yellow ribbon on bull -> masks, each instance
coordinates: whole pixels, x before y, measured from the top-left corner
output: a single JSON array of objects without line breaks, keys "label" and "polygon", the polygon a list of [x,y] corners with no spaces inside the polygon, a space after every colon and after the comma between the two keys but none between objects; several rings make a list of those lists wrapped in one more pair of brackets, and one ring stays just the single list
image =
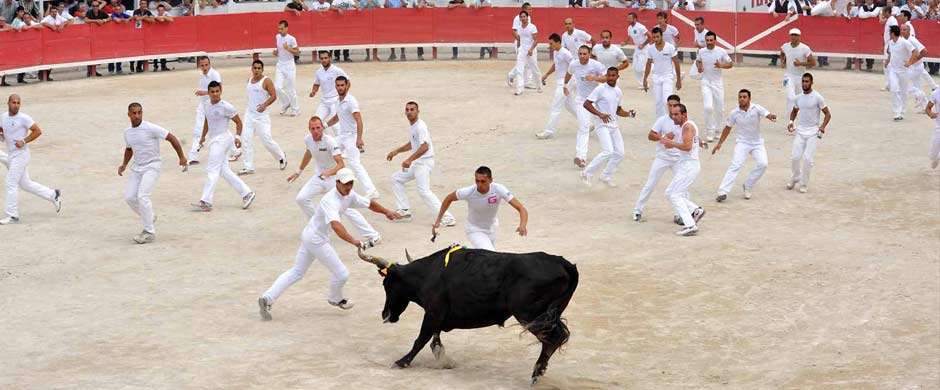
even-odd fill
[{"label": "yellow ribbon on bull", "polygon": [[445,268],[446,268],[449,262],[450,256],[453,253],[463,248],[459,245],[453,245],[449,250],[445,256],[444,264]]}]

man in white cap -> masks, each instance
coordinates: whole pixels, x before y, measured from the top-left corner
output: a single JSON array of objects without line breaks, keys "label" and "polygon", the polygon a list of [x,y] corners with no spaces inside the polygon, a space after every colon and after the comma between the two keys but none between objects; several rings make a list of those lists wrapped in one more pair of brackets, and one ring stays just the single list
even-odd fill
[{"label": "man in white cap", "polygon": [[348,208],[367,208],[376,213],[385,215],[389,220],[399,219],[399,215],[387,209],[376,201],[367,199],[353,191],[355,175],[351,169],[343,168],[336,172],[335,188],[326,193],[320,201],[313,216],[302,232],[302,241],[296,255],[293,267],[281,274],[272,285],[258,300],[259,310],[262,320],[268,321],[272,319],[270,311],[273,304],[285,290],[303,277],[314,260],[318,260],[331,272],[330,287],[327,300],[330,305],[346,310],[353,308],[353,303],[344,297],[342,289],[349,276],[349,272],[330,243],[330,234],[334,232],[337,237],[355,247],[363,250],[370,247],[368,241],[361,241],[351,236],[341,222],[340,217]]},{"label": "man in white cap", "polygon": [[783,83],[785,93],[787,100],[787,113],[792,111],[796,97],[799,95],[801,86],[801,78],[808,68],[816,67],[816,60],[809,46],[801,42],[801,32],[797,27],[789,30],[790,41],[781,46],[780,57],[780,66],[785,69],[785,73]]}]

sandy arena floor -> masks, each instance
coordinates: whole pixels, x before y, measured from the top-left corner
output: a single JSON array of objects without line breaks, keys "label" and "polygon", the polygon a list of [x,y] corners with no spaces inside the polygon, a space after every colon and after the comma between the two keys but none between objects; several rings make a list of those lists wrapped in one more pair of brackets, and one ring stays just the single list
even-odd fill
[{"label": "sandy arena floor", "polygon": [[[623,106],[640,111],[623,129],[628,153],[616,177],[620,188],[583,187],[572,164],[575,121],[565,113],[558,138],[544,142],[533,137],[545,124],[551,91],[513,96],[504,83],[510,61],[340,64],[354,79],[352,92],[362,104],[366,129],[365,164],[382,192],[382,204],[394,206],[389,176],[400,165],[383,160],[387,150],[408,140],[403,103],[418,100],[438,151],[432,186],[438,196],[472,183],[473,168],[486,163],[532,213],[527,239],[513,235],[518,216],[504,205],[498,248],[510,252],[543,251],[561,255],[578,264],[582,282],[565,316],[573,333],[569,345],[552,359],[541,389],[781,388],[930,389],[940,384],[940,173],[929,169],[926,153],[933,122],[911,112],[905,122],[893,124],[881,73],[817,72],[817,88],[826,98],[834,116],[829,135],[821,142],[809,194],[787,191],[790,143],[782,123],[764,126],[771,166],[748,202],[740,194],[743,171],[728,202],[714,203],[714,192],[732,156],[732,141],[716,156],[704,155],[702,172],[691,193],[708,211],[697,238],[676,238],[671,209],[663,194],[669,174],[653,195],[643,224],[630,221],[630,212],[655,151],[645,135],[653,121],[650,99],[628,77]],[[392,370],[388,366],[410,349],[423,313],[413,304],[397,325],[382,325],[379,313],[385,297],[373,267],[357,260],[349,244],[333,241],[352,274],[345,293],[358,305],[346,313],[325,304],[327,270],[318,264],[274,306],[274,322],[260,322],[255,299],[292,263],[304,221],[293,199],[301,184],[284,181],[302,157],[306,119],[320,99],[308,99],[314,65],[298,67],[303,117],[273,117],[275,137],[289,155],[289,171],[278,171],[266,151],[258,150],[258,173],[245,179],[259,195],[251,210],[242,211],[235,191],[220,182],[214,213],[191,213],[189,203],[198,199],[205,176],[200,166],[184,174],[174,167],[171,148],[163,145],[164,170],[153,196],[158,217],[158,242],[140,247],[130,240],[141,226],[121,198],[126,180],[115,174],[122,155],[127,103],[140,101],[146,116],[189,142],[194,115],[196,70],[64,81],[1,90],[23,95],[24,108],[45,130],[33,147],[32,178],[64,190],[64,210],[57,217],[49,204],[30,195],[21,195],[22,225],[2,227],[0,271],[0,388],[121,388],[500,389],[525,388],[539,348],[517,326],[451,332],[442,339],[457,368],[436,370],[430,350],[421,352],[409,370]],[[386,240],[373,253],[401,258],[405,249],[422,256],[464,237],[462,224],[446,231],[436,244],[429,243],[431,215],[411,187],[417,215],[411,224],[392,224],[368,215]],[[726,112],[734,105],[737,88],[751,88],[755,101],[782,115],[779,69],[753,66],[726,71]],[[248,60],[224,60],[225,99],[244,110]],[[688,79],[682,93],[696,121],[702,119],[698,82]],[[458,203],[455,215],[465,221],[466,206]]]}]

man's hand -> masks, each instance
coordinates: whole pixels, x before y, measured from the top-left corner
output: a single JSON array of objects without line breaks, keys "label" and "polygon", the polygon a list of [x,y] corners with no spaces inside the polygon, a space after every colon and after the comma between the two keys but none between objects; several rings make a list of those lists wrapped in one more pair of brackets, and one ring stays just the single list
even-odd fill
[{"label": "man's hand", "polygon": [[26,144],[24,140],[16,140],[14,143],[14,145],[18,148],[23,148]]},{"label": "man's hand", "polygon": [[610,115],[605,113],[601,113],[601,115],[599,115],[599,117],[604,123],[608,123],[611,121],[611,117]]},{"label": "man's hand", "polygon": [[185,168],[188,167],[188,162],[186,158],[185,157],[181,157],[178,162],[180,166]]},{"label": "man's hand", "polygon": [[677,91],[681,90],[682,86],[682,79],[680,76],[676,81],[676,89]]},{"label": "man's hand", "polygon": [[234,142],[236,148],[241,148],[242,144],[240,138],[236,137],[234,141]]},{"label": "man's hand", "polygon": [[310,98],[311,96],[311,98],[315,96],[315,92],[312,91],[309,95]]},{"label": "man's hand", "polygon": [[534,46],[528,50],[527,56],[530,56],[530,58],[533,54]]},{"label": "man's hand", "polygon": [[563,87],[563,91],[565,96],[569,96],[570,94],[570,93],[567,87],[565,87],[567,86]]},{"label": "man's hand", "polygon": [[772,122],[776,122],[777,118],[778,117],[774,114],[768,114],[767,118]]},{"label": "man's hand", "polygon": [[204,146],[205,142],[205,138],[203,137],[201,137],[198,144],[198,149],[201,150]]},{"label": "man's hand", "polygon": [[927,111],[927,116],[932,119],[936,119],[940,114],[937,113],[932,111]]},{"label": "man's hand", "polygon": [[526,226],[522,225],[519,225],[516,230],[517,233],[521,236],[527,236],[527,230]]},{"label": "man's hand", "polygon": [[795,130],[795,126],[793,122],[792,121],[788,123],[787,130],[788,134],[792,135],[793,134]]},{"label": "man's hand", "polygon": [[432,237],[436,237],[438,234],[438,230],[440,227],[440,222],[435,222],[432,226]]},{"label": "man's hand", "polygon": [[292,174],[287,178],[287,182],[289,183],[293,183],[295,181],[301,176],[301,172],[299,171],[296,172]]},{"label": "man's hand", "polygon": [[825,126],[821,126],[818,131],[823,134],[827,133],[826,132],[826,128]]},{"label": "man's hand", "polygon": [[256,107],[256,111],[259,113],[263,113],[266,109],[268,107],[266,104],[262,103]]},{"label": "man's hand", "polygon": [[396,212],[392,211],[388,211],[385,215],[388,220],[397,220],[402,218],[402,216]]},{"label": "man's hand", "polygon": [[272,51],[273,56],[275,56],[275,58],[278,54],[278,50],[276,49]]},{"label": "man's hand", "polygon": [[396,150],[393,150],[388,153],[386,157],[387,161],[392,161],[396,154]]},{"label": "man's hand", "polygon": [[361,151],[363,151],[364,146],[364,142],[362,138],[361,137],[357,137],[356,144],[357,148]]},{"label": "man's hand", "polygon": [[120,165],[118,168],[117,172],[119,176],[123,176],[123,174],[126,168],[126,165]]},{"label": "man's hand", "polygon": [[404,159],[406,160],[402,161],[401,165],[403,169],[404,170],[408,170],[406,169],[410,168],[411,164],[412,163],[410,159]]},{"label": "man's hand", "polygon": [[643,81],[643,87],[642,87],[644,92],[648,92],[648,82],[645,78]]}]

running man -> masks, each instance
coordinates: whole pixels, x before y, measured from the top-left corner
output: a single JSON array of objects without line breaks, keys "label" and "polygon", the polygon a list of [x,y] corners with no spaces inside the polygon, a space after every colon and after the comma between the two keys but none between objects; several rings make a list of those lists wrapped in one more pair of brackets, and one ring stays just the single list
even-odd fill
[{"label": "running man", "polygon": [[649,92],[649,75],[653,74],[652,83],[654,110],[657,117],[667,114],[666,107],[666,97],[681,89],[682,83],[680,65],[677,57],[677,50],[674,46],[663,40],[662,31],[659,27],[654,27],[652,33],[653,45],[647,45],[645,49],[646,63],[643,78],[643,90]]},{"label": "running man", "polygon": [[287,166],[286,155],[280,147],[274,140],[271,133],[271,121],[266,109],[278,98],[275,89],[275,84],[269,78],[264,75],[264,64],[260,59],[252,62],[252,76],[249,80],[246,87],[247,99],[247,105],[245,113],[246,120],[242,147],[244,168],[240,171],[239,175],[251,174],[255,173],[253,140],[255,133],[259,136],[264,146],[277,162],[280,170],[284,170]]},{"label": "running man", "polygon": [[[522,11],[519,15],[521,24],[516,31],[519,41],[515,65],[510,73],[508,81],[510,85],[515,87],[514,95],[521,95],[525,87],[526,77],[527,72],[530,68],[536,75],[536,79],[541,80],[541,76],[537,68],[537,56],[536,46],[538,29],[535,25],[529,22],[528,12]],[[536,89],[542,91],[542,84],[540,81]]]},{"label": "running man", "polygon": [[730,112],[727,123],[722,132],[718,142],[712,151],[712,155],[716,154],[721,148],[733,128],[737,126],[736,141],[731,164],[727,170],[719,187],[716,202],[724,202],[730,192],[738,173],[743,166],[748,156],[753,157],[756,165],[749,174],[743,186],[743,199],[750,199],[752,195],[752,190],[767,168],[768,162],[767,153],[759,126],[762,118],[766,118],[772,122],[776,122],[777,116],[771,113],[765,108],[757,104],[751,103],[751,91],[742,88],[738,93],[738,106]]},{"label": "running man", "polygon": [[911,84],[909,78],[909,68],[916,59],[915,55],[916,49],[912,43],[900,36],[901,32],[899,26],[891,26],[889,32],[887,66],[888,70],[889,88],[892,94],[892,99],[891,103],[894,114],[893,121],[898,121],[903,120],[903,114],[905,113],[908,94],[910,92],[915,93],[915,99],[919,103],[926,100],[922,92],[917,89],[911,88]]},{"label": "running man", "polygon": [[734,66],[731,58],[723,48],[716,46],[718,36],[710,31],[705,34],[706,47],[698,50],[695,67],[702,76],[700,82],[701,90],[706,121],[706,142],[713,142],[718,132],[718,127],[723,115],[723,109],[724,89],[722,75],[722,69],[730,69]]},{"label": "running man", "polygon": [[780,53],[780,65],[785,71],[783,82],[784,90],[787,101],[787,112],[792,112],[795,100],[799,94],[799,90],[801,87],[801,79],[808,69],[816,66],[816,60],[810,47],[801,42],[801,32],[798,28],[789,29],[789,42],[782,45]]},{"label": "running man", "polygon": [[318,55],[321,66],[315,73],[315,78],[311,93],[309,95],[312,99],[322,87],[323,91],[321,97],[321,101],[316,110],[316,116],[320,118],[325,118],[328,120],[337,114],[339,97],[335,85],[336,78],[340,76],[349,77],[339,66],[332,64],[330,51],[324,50],[320,50]]},{"label": "running man", "polygon": [[222,79],[219,73],[211,67],[210,59],[206,56],[199,56],[197,59],[197,66],[201,73],[197,88],[194,94],[199,97],[199,102],[197,106],[195,122],[193,130],[193,136],[192,143],[188,158],[189,160],[188,165],[194,165],[199,164],[199,153],[200,149],[199,140],[202,133],[205,121],[205,103],[209,101],[208,90],[209,83],[214,81],[221,84]]},{"label": "running man", "polygon": [[537,139],[548,139],[553,137],[555,132],[558,121],[563,108],[567,109],[577,120],[577,113],[574,101],[574,96],[565,92],[565,78],[568,72],[569,65],[574,59],[572,54],[567,48],[563,46],[561,37],[558,34],[554,33],[549,36],[550,50],[555,51],[553,58],[553,63],[548,72],[543,75],[541,80],[544,85],[545,81],[551,74],[556,73],[556,87],[550,110],[549,119],[544,131],[536,134]]},{"label": "running man", "polygon": [[437,231],[451,204],[458,200],[465,200],[468,204],[468,213],[466,229],[466,233],[472,248],[495,251],[495,246],[498,223],[497,214],[501,201],[507,202],[519,213],[520,221],[516,231],[521,236],[527,236],[527,228],[528,212],[521,202],[504,185],[493,182],[491,169],[485,166],[481,166],[475,172],[475,185],[468,186],[457,190],[447,195],[444,200],[432,229],[432,237],[437,235]]},{"label": "running man", "polygon": [[31,180],[28,173],[28,167],[31,157],[29,144],[41,136],[42,131],[38,124],[28,115],[20,112],[21,102],[20,96],[12,93],[8,98],[8,111],[0,116],[0,140],[6,143],[7,153],[7,173],[5,183],[6,194],[5,203],[5,218],[0,219],[0,225],[20,223],[20,215],[18,209],[18,194],[20,189],[51,202],[57,214],[61,209],[61,192],[57,189],[52,189]]},{"label": "running man", "polygon": [[933,91],[925,109],[927,116],[935,121],[935,128],[931,140],[928,155],[931,162],[931,168],[936,169],[940,163],[940,88]]},{"label": "running man", "polygon": [[613,180],[613,175],[623,158],[624,154],[624,144],[617,117],[635,117],[635,110],[624,110],[621,106],[622,92],[617,85],[620,70],[616,67],[608,67],[606,74],[606,83],[598,86],[588,95],[583,104],[584,109],[600,119],[595,132],[602,150],[587,166],[580,174],[581,179],[584,184],[589,186],[596,171],[603,165],[605,166],[598,179],[609,187],[617,187]]},{"label": "running man", "polygon": [[581,46],[578,52],[578,58],[570,63],[563,83],[564,87],[563,91],[566,96],[572,95],[567,86],[572,79],[577,80],[576,92],[574,102],[578,124],[576,144],[576,154],[573,163],[580,168],[585,168],[591,127],[594,125],[594,117],[583,106],[585,100],[601,82],[606,81],[605,74],[605,69],[601,63],[596,60],[590,58],[590,48],[586,46]]},{"label": "running man", "polygon": [[275,80],[276,90],[276,96],[280,100],[281,110],[280,115],[296,116],[299,115],[300,109],[295,85],[296,77],[296,66],[294,61],[294,57],[299,55],[300,51],[296,39],[292,35],[288,34],[288,23],[285,19],[278,22],[278,32],[275,38],[277,44],[273,53],[277,60]]},{"label": "running man", "polygon": [[[397,209],[396,213],[409,222],[413,218],[404,186],[407,182],[415,180],[419,194],[431,211],[441,210],[441,200],[430,190],[430,173],[434,166],[434,149],[428,128],[424,121],[418,118],[419,114],[419,108],[418,103],[411,101],[405,104],[405,114],[410,124],[410,141],[390,151],[387,156],[387,161],[392,161],[397,154],[408,152],[412,153],[401,163],[402,170],[395,172],[392,176],[393,191],[396,199]],[[447,227],[456,226],[456,219],[447,211],[440,222]]]},{"label": "running man", "polygon": [[272,285],[258,300],[259,310],[262,320],[267,321],[272,319],[270,312],[272,306],[285,290],[303,277],[314,260],[318,260],[331,272],[329,292],[326,299],[329,304],[344,310],[350,309],[355,305],[343,295],[343,287],[349,276],[349,272],[330,243],[330,233],[334,233],[340,239],[361,250],[369,248],[369,242],[359,240],[350,235],[339,219],[349,208],[367,208],[376,213],[385,215],[389,220],[399,219],[398,215],[382,206],[374,200],[370,200],[356,193],[353,189],[355,175],[348,167],[337,171],[335,175],[335,187],[324,195],[302,233],[300,246],[297,251],[293,267],[281,274]]},{"label": "running man", "polygon": [[346,76],[338,76],[335,80],[335,89],[338,95],[337,114],[328,120],[327,126],[332,126],[339,122],[339,128],[336,139],[342,150],[345,165],[353,171],[361,182],[367,198],[372,199],[379,198],[379,193],[361,161],[361,154],[364,150],[364,143],[363,136],[364,126],[358,100],[348,92],[352,84]]},{"label": "running man", "polygon": [[676,165],[673,179],[666,190],[666,194],[673,206],[676,213],[684,227],[675,233],[680,236],[688,236],[695,235],[699,230],[697,224],[705,214],[705,210],[692,202],[690,198],[689,189],[700,172],[699,151],[700,144],[699,131],[696,124],[688,118],[686,105],[680,104],[670,109],[670,116],[676,125],[681,125],[680,133],[675,133],[671,136],[667,135],[658,141],[667,149],[676,148],[679,153],[679,160]]},{"label": "running man", "polygon": [[141,104],[135,102],[128,105],[128,115],[131,126],[124,131],[125,148],[122,163],[118,168],[117,172],[119,176],[123,176],[129,163],[133,158],[133,164],[128,175],[128,180],[124,195],[125,200],[132,210],[140,217],[143,224],[143,230],[132,239],[138,244],[145,244],[155,241],[155,217],[151,200],[152,191],[160,174],[162,163],[160,155],[160,142],[165,140],[171,144],[179,159],[179,165],[185,170],[188,166],[186,157],[179,141],[172,133],[157,125],[143,120],[143,110]]},{"label": "running man", "polygon": [[[825,133],[831,118],[830,111],[822,95],[812,89],[813,81],[813,74],[807,73],[802,76],[801,84],[803,92],[796,100],[794,107],[790,114],[790,120],[788,126],[788,134],[795,135],[791,157],[791,163],[792,177],[786,188],[791,191],[799,182],[799,193],[807,193],[811,169],[814,164],[814,156],[818,141]],[[820,117],[821,112],[824,116],[821,126]]]},{"label": "running man", "polygon": [[[257,195],[230,169],[228,156],[233,153],[235,148],[241,147],[242,123],[235,108],[228,102],[221,99],[222,89],[221,83],[213,81],[208,84],[209,99],[204,105],[205,119],[202,133],[199,142],[200,149],[208,145],[209,162],[206,168],[207,178],[200,201],[191,205],[198,211],[208,212],[212,211],[213,205],[214,190],[220,176],[237,191],[242,199],[242,209],[248,209]],[[236,124],[236,134],[234,138],[228,129],[229,119]]]},{"label": "running man", "polygon": [[583,30],[578,29],[574,27],[573,18],[566,18],[564,21],[565,32],[561,36],[562,46],[568,50],[572,55],[577,52],[581,45],[586,45],[593,46],[594,42],[592,36]]},{"label": "running man", "polygon": [[911,57],[909,66],[907,66],[907,72],[909,87],[909,94],[913,96],[915,100],[918,112],[925,112],[925,107],[929,98],[921,89],[922,80],[926,80],[929,85],[931,90],[937,89],[937,85],[925,68],[924,59],[928,54],[926,47],[919,41],[919,39],[911,34],[911,27],[909,24],[901,25],[901,36],[909,41],[913,46],[914,50]]},{"label": "running man", "polygon": [[603,30],[601,33],[602,42],[593,46],[592,53],[593,57],[606,68],[617,67],[619,71],[628,68],[630,64],[628,59],[620,46],[611,43],[612,33],[610,30]]},{"label": "running man", "polygon": [[[664,137],[681,133],[681,128],[676,124],[670,116],[662,116],[657,119],[648,134],[648,140],[656,143],[656,154],[650,169],[647,181],[641,190],[635,205],[632,217],[635,222],[641,222],[644,209],[649,198],[662,176],[667,170],[671,170],[675,176],[675,166],[680,157],[677,149],[667,149],[659,141]],[[681,101],[679,95],[670,95],[667,99],[667,104],[670,110],[679,105]]]},{"label": "running man", "polygon": [[[642,24],[638,22],[638,15],[634,12],[630,12],[627,17],[628,26],[627,27],[627,33],[629,38],[635,47],[632,60],[634,73],[637,83],[642,86],[644,71],[647,61],[645,50],[646,46],[652,41],[652,36],[648,29]],[[621,46],[626,46],[629,42],[625,40]]]}]

